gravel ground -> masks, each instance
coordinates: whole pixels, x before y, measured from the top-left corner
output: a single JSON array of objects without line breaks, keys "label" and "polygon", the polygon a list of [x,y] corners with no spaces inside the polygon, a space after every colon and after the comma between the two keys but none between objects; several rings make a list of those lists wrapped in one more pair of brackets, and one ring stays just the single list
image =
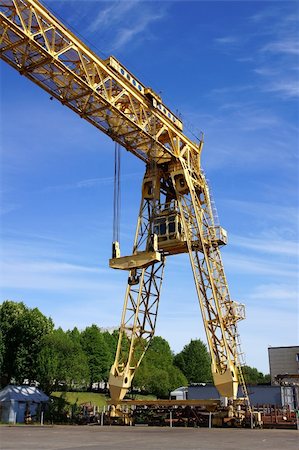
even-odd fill
[{"label": "gravel ground", "polygon": [[144,450],[257,450],[299,450],[299,432],[295,430],[261,430],[239,429],[208,429],[204,428],[192,429],[179,428],[133,427],[67,426],[40,427],[26,426],[0,426],[0,450],[64,450],[68,449],[77,450],[134,450],[138,448]]}]

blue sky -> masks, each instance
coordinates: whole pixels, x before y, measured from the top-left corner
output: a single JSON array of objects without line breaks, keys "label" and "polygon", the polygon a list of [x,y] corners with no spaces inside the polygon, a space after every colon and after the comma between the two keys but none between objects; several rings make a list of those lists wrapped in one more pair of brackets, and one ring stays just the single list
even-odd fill
[{"label": "blue sky", "polygon": [[[179,111],[189,131],[204,131],[205,137],[202,164],[211,185],[221,224],[229,232],[229,244],[222,253],[232,298],[246,304],[247,319],[238,325],[247,363],[268,373],[268,346],[285,346],[298,344],[298,118],[299,76],[298,1],[170,1],[48,1],[43,2],[103,57],[113,54],[145,84],[160,92],[164,101],[174,112]],[[112,237],[113,203],[113,142],[56,101],[51,101],[46,93],[1,61],[1,291],[0,300],[11,299],[38,308],[65,329],[76,326],[80,328],[95,323],[102,327],[114,327],[119,325],[127,275],[108,268]],[[191,338],[205,338],[188,259],[184,256],[168,258],[156,333],[168,339],[173,350],[178,353]],[[122,254],[130,253],[140,199],[140,190],[144,167],[141,161],[122,150],[122,179],[121,244]]]}]

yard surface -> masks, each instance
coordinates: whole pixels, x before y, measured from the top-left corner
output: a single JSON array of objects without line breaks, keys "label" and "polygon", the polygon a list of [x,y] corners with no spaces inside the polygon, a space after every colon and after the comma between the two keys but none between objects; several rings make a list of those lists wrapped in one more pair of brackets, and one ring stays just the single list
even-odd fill
[{"label": "yard surface", "polygon": [[261,430],[239,429],[176,428],[134,427],[68,426],[39,427],[35,426],[0,426],[0,450],[7,450],[105,450],[133,450],[139,448],[143,450],[261,450],[298,450],[298,444],[299,432],[295,430]]}]

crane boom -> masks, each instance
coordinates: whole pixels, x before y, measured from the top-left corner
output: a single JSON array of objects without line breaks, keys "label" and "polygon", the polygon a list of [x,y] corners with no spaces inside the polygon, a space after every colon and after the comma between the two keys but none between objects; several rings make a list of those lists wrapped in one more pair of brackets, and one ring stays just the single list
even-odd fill
[{"label": "crane boom", "polygon": [[101,59],[58,20],[38,0],[0,0],[0,57],[18,71],[114,140],[145,162],[146,169],[142,187],[142,197],[132,254],[128,256],[119,256],[118,243],[114,243],[113,256],[110,261],[110,267],[125,270],[129,273],[115,361],[111,369],[109,381],[112,400],[116,406],[130,387],[134,375],[154,334],[166,256],[188,252],[212,361],[212,372],[215,385],[221,395],[235,399],[239,383],[243,388],[244,395],[248,399],[240,362],[237,321],[245,316],[242,306],[231,300],[219,248],[226,243],[226,233],[215,223],[208,184],[199,163],[203,142],[195,143],[184,134],[182,121],[168,108],[164,105],[160,96],[144,85],[115,58]]},{"label": "crane boom", "polygon": [[157,108],[155,94],[149,89],[143,94],[144,87],[136,81],[136,87],[116,69],[115,58],[101,59],[50,13],[45,7],[35,0],[4,0],[0,2],[1,24],[1,58],[24,75],[99,129],[144,161],[150,161],[149,155],[152,145],[156,145],[156,157],[160,162],[167,161],[173,156],[180,156],[191,150],[195,153],[200,153],[199,147],[185,136],[172,120]]}]

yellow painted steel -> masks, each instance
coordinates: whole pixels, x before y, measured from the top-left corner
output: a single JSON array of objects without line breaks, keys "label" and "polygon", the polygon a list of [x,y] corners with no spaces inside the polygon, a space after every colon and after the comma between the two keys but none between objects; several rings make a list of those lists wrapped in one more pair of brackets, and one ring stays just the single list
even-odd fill
[{"label": "yellow painted steel", "polygon": [[215,385],[222,396],[236,399],[238,384],[242,385],[245,398],[249,402],[241,367],[239,343],[236,323],[243,317],[242,307],[231,300],[221,258],[219,247],[226,243],[226,235],[214,220],[208,185],[200,166],[200,158],[203,142],[194,143],[183,132],[183,123],[163,103],[159,95],[144,85],[115,58],[101,59],[84,44],[40,3],[35,0],[0,0],[0,57],[25,76],[146,163],[141,202],[132,255],[119,257],[118,242],[114,245],[115,252],[109,266],[128,271],[128,279],[115,362],[112,367],[109,380],[112,402],[115,406],[123,399],[130,386],[135,373],[154,334],[166,256],[188,252],[212,360],[212,371]]}]

